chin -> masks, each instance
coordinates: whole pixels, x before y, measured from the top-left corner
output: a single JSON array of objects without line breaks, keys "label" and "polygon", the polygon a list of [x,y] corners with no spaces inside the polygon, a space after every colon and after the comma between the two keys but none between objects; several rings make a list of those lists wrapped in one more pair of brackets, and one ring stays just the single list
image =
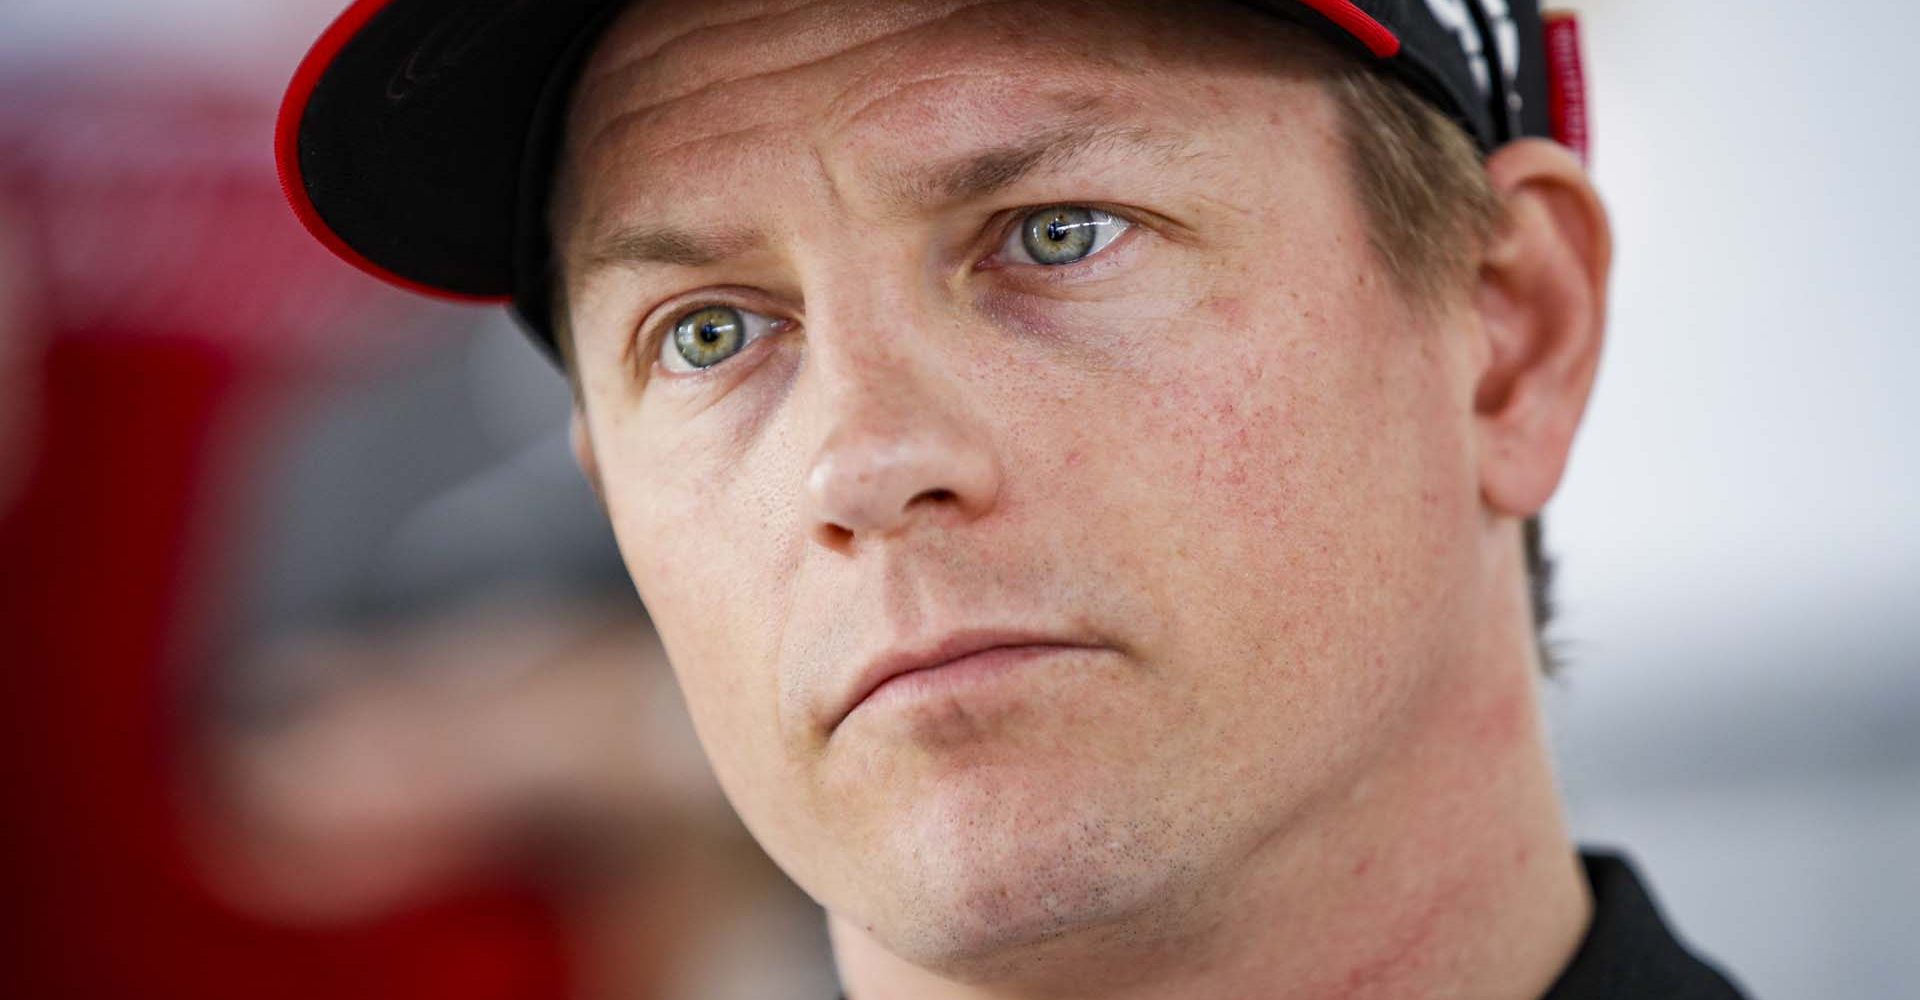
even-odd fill
[{"label": "chin", "polygon": [[878,941],[897,956],[959,982],[987,982],[1006,977],[1052,952],[1123,939],[1162,924],[1198,891],[1201,880],[1194,859],[1207,856],[1208,846],[1166,818],[1115,814],[1097,800],[1059,790],[999,789],[987,794],[937,796],[906,817],[890,839],[868,887],[885,887],[886,896],[867,900],[865,923]]}]

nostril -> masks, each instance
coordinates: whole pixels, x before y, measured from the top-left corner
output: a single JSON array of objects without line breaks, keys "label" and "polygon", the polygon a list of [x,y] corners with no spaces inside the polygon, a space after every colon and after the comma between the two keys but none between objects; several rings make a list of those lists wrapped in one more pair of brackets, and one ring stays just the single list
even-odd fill
[{"label": "nostril", "polygon": [[852,530],[842,525],[831,523],[822,523],[817,529],[821,542],[831,549],[845,549],[851,545],[854,535]]},{"label": "nostril", "polygon": [[914,497],[910,504],[925,502],[941,504],[957,501],[957,496],[952,490],[941,488],[925,491]]}]

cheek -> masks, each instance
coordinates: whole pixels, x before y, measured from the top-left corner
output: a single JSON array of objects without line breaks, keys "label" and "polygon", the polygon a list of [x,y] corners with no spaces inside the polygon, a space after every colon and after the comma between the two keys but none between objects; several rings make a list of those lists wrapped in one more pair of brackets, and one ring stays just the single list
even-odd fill
[{"label": "cheek", "polygon": [[609,436],[600,451],[609,515],[624,560],[670,658],[697,731],[722,784],[738,803],[771,757],[779,755],[772,653],[790,595],[778,583],[794,577],[781,566],[791,558],[790,532],[778,532],[780,504],[762,502],[769,491],[757,486],[764,478],[751,454],[728,454],[724,460],[649,455],[641,439]]},{"label": "cheek", "polygon": [[[662,541],[663,534],[685,531],[686,520],[622,519],[615,513],[628,564],[667,653],[698,738],[719,785],[747,825],[763,840],[772,835],[780,810],[768,806],[785,801],[783,789],[791,785],[790,760],[782,743],[765,605],[769,596],[754,589],[765,566],[746,564],[737,554],[756,550],[748,540],[722,537]],[[649,530],[654,524],[666,529],[658,534]]]},{"label": "cheek", "polygon": [[[1184,645],[1177,655],[1210,659],[1207,669],[1235,674],[1236,683],[1222,686],[1250,714],[1254,703],[1286,706],[1292,721],[1388,711],[1447,618],[1434,600],[1470,563],[1474,492],[1461,431],[1441,367],[1422,340],[1441,333],[1409,328],[1402,310],[1364,286],[1318,299],[1220,296],[1198,308],[1202,320],[1234,336],[1194,338],[1195,350],[1163,352],[1131,406],[1110,412],[1103,450],[1129,457],[1113,489],[1127,492],[1134,553],[1153,553],[1142,570],[1168,579],[1170,590],[1162,596]],[[1250,727],[1273,721],[1248,717]]]}]

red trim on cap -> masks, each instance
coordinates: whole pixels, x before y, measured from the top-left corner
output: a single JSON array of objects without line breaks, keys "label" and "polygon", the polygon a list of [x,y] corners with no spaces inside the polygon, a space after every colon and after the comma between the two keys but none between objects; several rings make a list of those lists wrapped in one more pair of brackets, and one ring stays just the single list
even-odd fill
[{"label": "red trim on cap", "polygon": [[1364,44],[1376,57],[1384,59],[1396,56],[1401,51],[1401,42],[1395,34],[1350,0],[1299,0],[1304,4],[1320,13]]},{"label": "red trim on cap", "polygon": [[1591,166],[1592,144],[1592,129],[1578,18],[1571,12],[1546,12],[1544,20],[1548,69],[1550,119],[1554,138],[1578,154],[1583,164]]},{"label": "red trim on cap", "polygon": [[324,221],[310,196],[300,167],[299,138],[303,117],[313,93],[339,53],[391,0],[355,0],[323,33],[300,64],[290,84],[279,111],[276,125],[275,152],[280,182],[287,201],[307,230],[336,256],[365,273],[412,292],[459,302],[502,303],[512,301],[512,295],[478,295],[436,287],[399,275],[364,257],[346,242]]}]

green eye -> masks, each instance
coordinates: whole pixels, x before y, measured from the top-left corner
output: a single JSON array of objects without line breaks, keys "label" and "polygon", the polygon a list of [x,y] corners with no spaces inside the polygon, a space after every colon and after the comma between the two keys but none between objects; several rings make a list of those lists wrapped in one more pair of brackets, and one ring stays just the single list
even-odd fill
[{"label": "green eye", "polygon": [[675,324],[668,346],[677,356],[680,363],[694,369],[710,367],[738,353],[748,342],[747,321],[738,309],[720,306],[709,306],[686,315]]},{"label": "green eye", "polygon": [[1128,228],[1128,224],[1108,213],[1086,207],[1066,205],[1050,207],[1030,214],[1024,219],[1017,235],[1019,255],[1031,263],[1052,266],[1071,264],[1091,256],[1103,249]]}]

